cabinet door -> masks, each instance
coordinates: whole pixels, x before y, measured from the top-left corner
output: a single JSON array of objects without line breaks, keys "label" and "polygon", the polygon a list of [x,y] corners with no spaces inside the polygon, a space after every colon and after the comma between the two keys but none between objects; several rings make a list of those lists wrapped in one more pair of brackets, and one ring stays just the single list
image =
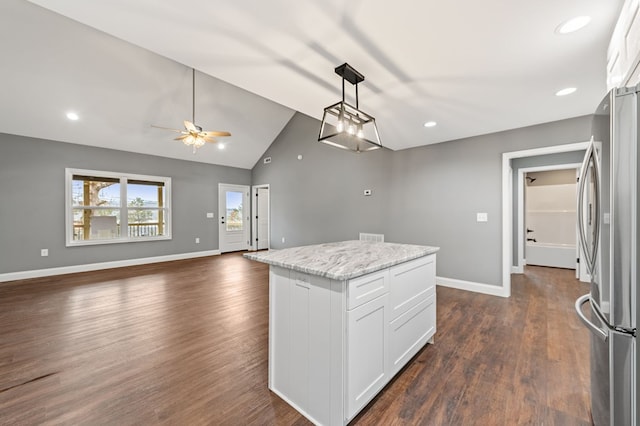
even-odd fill
[{"label": "cabinet door", "polygon": [[388,364],[388,295],[386,294],[347,312],[348,323],[347,336],[347,419],[348,421],[376,395],[389,380]]},{"label": "cabinet door", "polygon": [[426,344],[429,339],[433,337],[436,331],[436,294],[434,293],[411,309],[392,321],[389,326],[390,328],[390,373],[394,375]]}]

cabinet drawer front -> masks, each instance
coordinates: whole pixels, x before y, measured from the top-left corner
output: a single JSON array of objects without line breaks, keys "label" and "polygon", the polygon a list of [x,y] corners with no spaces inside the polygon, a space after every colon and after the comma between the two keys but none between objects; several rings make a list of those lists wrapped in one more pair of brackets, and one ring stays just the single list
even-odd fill
[{"label": "cabinet drawer front", "polygon": [[350,310],[376,298],[388,291],[389,277],[387,269],[350,280],[348,282],[348,304],[347,309]]},{"label": "cabinet drawer front", "polygon": [[435,275],[436,259],[434,254],[411,261],[395,266],[390,269],[390,282],[389,286],[391,309],[391,319],[397,318],[415,306],[426,298],[435,293]]},{"label": "cabinet drawer front", "polygon": [[390,330],[390,346],[391,376],[395,375],[427,342],[435,334],[436,328],[436,295],[433,294],[393,321],[389,324]]}]

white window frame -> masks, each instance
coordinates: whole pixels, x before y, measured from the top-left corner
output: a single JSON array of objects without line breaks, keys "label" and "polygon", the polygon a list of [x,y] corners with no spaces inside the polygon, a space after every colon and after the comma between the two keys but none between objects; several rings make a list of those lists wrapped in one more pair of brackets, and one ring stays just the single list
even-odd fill
[{"label": "white window frame", "polygon": [[[166,177],[112,172],[70,168],[65,168],[65,227],[66,247],[139,242],[143,242],[167,240],[172,239],[172,232],[171,219],[172,215],[171,204],[171,177]],[[80,175],[102,177],[120,180],[120,208],[120,225],[121,229],[128,230],[127,199],[127,184],[129,180],[139,180],[157,182],[163,182],[165,190],[165,197],[163,204],[165,225],[164,226],[164,235],[158,236],[150,236],[130,238],[127,231],[124,235],[117,238],[89,240],[73,240],[74,227],[73,220],[73,192],[72,188],[74,175]]]}]

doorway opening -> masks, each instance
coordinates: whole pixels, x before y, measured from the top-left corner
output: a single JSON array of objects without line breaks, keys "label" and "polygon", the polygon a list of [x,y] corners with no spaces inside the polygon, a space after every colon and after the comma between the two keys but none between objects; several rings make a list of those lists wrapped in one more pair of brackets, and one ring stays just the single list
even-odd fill
[{"label": "doorway opening", "polygon": [[576,270],[576,277],[579,277],[579,258],[576,202],[577,198],[577,177],[581,163],[572,163],[549,166],[525,167],[518,169],[517,190],[518,203],[516,228],[518,237],[515,252],[516,263],[513,272],[522,273],[525,264],[570,269]]},{"label": "doorway opening", "polygon": [[247,250],[250,245],[249,237],[250,231],[250,217],[249,215],[250,207],[249,197],[250,187],[246,185],[237,185],[220,183],[218,186],[219,236],[219,249],[221,253],[236,251]]},{"label": "doorway opening", "polygon": [[518,246],[517,238],[515,242],[514,239],[515,234],[516,238],[518,234],[514,232],[514,223],[517,223],[517,217],[514,213],[514,209],[518,207],[514,200],[514,186],[518,188],[514,182],[514,171],[512,165],[513,160],[529,157],[533,157],[550,154],[566,153],[576,151],[584,151],[589,147],[589,142],[575,143],[518,151],[503,153],[502,156],[502,271],[502,291],[500,295],[504,297],[509,297],[511,293],[511,272],[518,272],[515,270],[514,253]]},{"label": "doorway opening", "polygon": [[268,250],[270,247],[270,191],[269,184],[263,184],[252,186],[252,239],[251,250]]}]

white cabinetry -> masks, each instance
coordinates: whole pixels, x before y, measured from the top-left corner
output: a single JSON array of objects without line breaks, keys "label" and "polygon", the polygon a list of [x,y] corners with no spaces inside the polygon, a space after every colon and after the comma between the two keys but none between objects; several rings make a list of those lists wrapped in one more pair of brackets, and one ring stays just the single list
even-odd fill
[{"label": "white cabinetry", "polygon": [[436,260],[435,256],[427,256],[414,261],[399,265],[390,269],[390,299],[391,303],[390,342],[390,371],[392,375],[396,374],[434,335],[436,331],[436,291],[435,274]]},{"label": "white cabinetry", "polygon": [[622,8],[620,16],[617,22],[612,36],[607,55],[607,85],[608,89],[624,86],[633,86],[640,83],[640,0],[626,0]]},{"label": "white cabinetry", "polygon": [[388,294],[385,294],[348,312],[347,343],[347,418],[352,418],[380,391],[389,380],[388,357],[389,344],[388,339]]},{"label": "white cabinetry", "polygon": [[347,367],[346,396],[347,400],[346,409],[347,418],[351,418],[358,412],[379,392],[389,379],[388,358],[388,338],[389,306],[388,299],[389,277],[389,269],[380,271],[349,280],[347,284],[347,298],[346,359]]},{"label": "white cabinetry", "polygon": [[269,373],[269,388],[317,425],[343,425],[349,422],[433,336],[436,330],[435,303],[435,253],[376,272],[346,281],[338,281],[274,266],[270,270]]}]

